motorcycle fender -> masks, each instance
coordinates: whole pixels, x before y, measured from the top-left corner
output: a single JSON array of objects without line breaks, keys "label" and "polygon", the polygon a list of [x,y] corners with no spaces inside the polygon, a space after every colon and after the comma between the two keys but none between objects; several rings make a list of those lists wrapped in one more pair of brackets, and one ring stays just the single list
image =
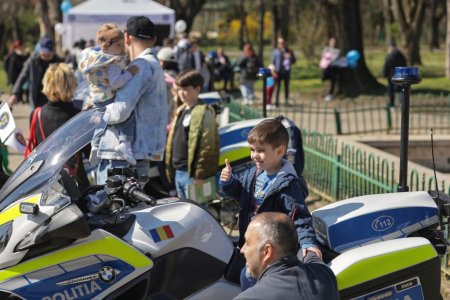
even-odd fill
[{"label": "motorcycle fender", "polygon": [[89,237],[81,239],[66,247],[45,255],[37,257],[0,271],[0,290],[27,299],[43,299],[47,300],[56,299],[102,299],[114,291],[149,271],[153,266],[153,261],[131,246],[105,231],[99,229],[92,232]]},{"label": "motorcycle fender", "polygon": [[397,299],[402,299],[407,296],[414,297],[410,299],[428,299],[423,297],[430,291],[436,290],[428,280],[437,274],[437,282],[439,286],[440,266],[438,254],[428,240],[420,237],[412,237],[401,239],[386,241],[357,248],[347,251],[331,261],[330,266],[336,276],[339,290],[343,299],[363,299],[367,296],[389,295]]}]

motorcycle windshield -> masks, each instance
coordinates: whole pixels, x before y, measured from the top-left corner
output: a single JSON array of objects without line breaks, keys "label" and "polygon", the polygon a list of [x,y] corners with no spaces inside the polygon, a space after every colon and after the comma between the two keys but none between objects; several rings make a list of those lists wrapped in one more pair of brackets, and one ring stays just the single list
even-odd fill
[{"label": "motorcycle windshield", "polygon": [[55,174],[60,172],[67,160],[85,146],[91,142],[94,137],[100,136],[103,132],[107,125],[106,120],[105,108],[83,111],[76,115],[53,133],[46,139],[25,159],[11,176],[0,191],[0,212],[13,202],[30,193],[40,186],[47,183]]}]

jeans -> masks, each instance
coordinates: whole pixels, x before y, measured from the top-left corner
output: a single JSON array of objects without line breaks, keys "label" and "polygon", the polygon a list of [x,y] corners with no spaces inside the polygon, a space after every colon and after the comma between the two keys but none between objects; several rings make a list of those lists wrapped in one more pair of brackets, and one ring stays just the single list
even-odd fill
[{"label": "jeans", "polygon": [[[102,159],[98,166],[96,174],[96,180],[97,184],[101,185],[105,184],[108,177],[107,170],[111,168],[125,167],[130,165],[126,161],[120,160],[108,160]],[[149,161],[147,160],[139,160],[135,166],[133,166],[137,171],[138,175],[147,176],[149,172],[150,168]]]},{"label": "jeans", "polygon": [[279,96],[281,88],[281,82],[284,81],[284,85],[285,99],[286,105],[288,105],[289,93],[289,89],[290,73],[280,73],[278,79],[277,77],[276,86],[276,94],[275,105],[278,107],[280,103],[279,102]]},{"label": "jeans", "polygon": [[240,279],[241,291],[244,291],[249,288],[255,285],[257,280],[257,279],[251,276],[246,266],[244,266],[241,271],[240,275]]},{"label": "jeans", "polygon": [[251,101],[254,100],[254,81],[248,81],[244,83],[241,83],[240,88],[243,100],[247,100]]},{"label": "jeans", "polygon": [[181,199],[187,199],[188,193],[188,186],[194,182],[193,178],[190,177],[188,171],[178,170],[176,170],[175,175],[175,185],[178,197]]},{"label": "jeans", "polygon": [[[128,119],[124,122],[113,125],[118,131],[119,138],[119,142],[123,143],[124,142],[133,142],[135,138],[136,119],[133,112]],[[97,129],[94,135],[91,145],[98,148],[99,143],[100,139],[100,134],[104,133],[103,132],[103,128],[102,130]],[[95,107],[104,107],[108,104],[112,103],[112,100],[109,100],[102,103],[97,103]]]}]

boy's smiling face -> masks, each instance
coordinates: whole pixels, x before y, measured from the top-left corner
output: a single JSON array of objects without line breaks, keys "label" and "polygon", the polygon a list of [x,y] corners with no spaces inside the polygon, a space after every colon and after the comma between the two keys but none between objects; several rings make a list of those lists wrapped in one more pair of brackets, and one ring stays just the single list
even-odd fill
[{"label": "boy's smiling face", "polygon": [[255,142],[256,143],[250,144],[251,159],[256,165],[259,170],[265,170],[269,175],[277,173],[281,168],[281,160],[284,155],[285,151],[285,146],[279,146],[274,148],[272,145]]}]

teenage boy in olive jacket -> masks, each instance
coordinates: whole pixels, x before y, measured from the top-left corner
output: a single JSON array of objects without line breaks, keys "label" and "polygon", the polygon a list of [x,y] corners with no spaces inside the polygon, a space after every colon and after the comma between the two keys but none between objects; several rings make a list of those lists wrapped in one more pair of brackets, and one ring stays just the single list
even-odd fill
[{"label": "teenage boy in olive jacket", "polygon": [[196,70],[189,70],[178,75],[175,83],[178,95],[183,103],[177,110],[171,129],[169,133],[166,148],[166,170],[169,179],[174,179],[178,197],[186,199],[188,187],[191,184],[201,185],[203,180],[216,174],[218,170],[218,163],[220,151],[218,129],[213,108],[204,103],[198,96],[203,85],[204,80],[201,74]]}]

